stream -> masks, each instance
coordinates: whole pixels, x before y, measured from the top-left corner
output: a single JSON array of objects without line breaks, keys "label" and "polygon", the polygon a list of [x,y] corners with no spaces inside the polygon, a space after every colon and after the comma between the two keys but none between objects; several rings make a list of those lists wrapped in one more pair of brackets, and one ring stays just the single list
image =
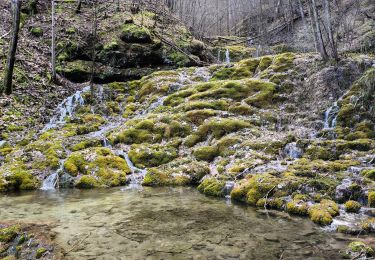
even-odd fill
[{"label": "stream", "polygon": [[339,250],[344,248],[348,241],[342,234],[325,232],[306,218],[291,217],[285,213],[270,211],[266,214],[253,208],[235,204],[228,201],[211,198],[201,194],[192,188],[145,188],[141,190],[116,188],[95,190],[80,190],[38,191],[10,194],[0,197],[0,220],[5,221],[20,221],[30,223],[51,223],[56,233],[56,243],[70,253],[63,259],[279,259],[281,255],[286,259],[341,259]]}]

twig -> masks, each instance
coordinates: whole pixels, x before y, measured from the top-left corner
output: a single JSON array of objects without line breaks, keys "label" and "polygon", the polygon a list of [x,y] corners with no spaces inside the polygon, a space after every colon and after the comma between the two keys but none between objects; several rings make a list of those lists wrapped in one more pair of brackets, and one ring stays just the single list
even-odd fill
[{"label": "twig", "polygon": [[8,35],[10,34],[11,30],[9,31],[0,37],[0,40],[4,38]]},{"label": "twig", "polygon": [[269,217],[267,207],[267,203],[268,197],[271,191],[275,189],[277,186],[276,184],[275,186],[270,189],[267,193],[265,197],[264,209],[265,209],[267,217]]}]

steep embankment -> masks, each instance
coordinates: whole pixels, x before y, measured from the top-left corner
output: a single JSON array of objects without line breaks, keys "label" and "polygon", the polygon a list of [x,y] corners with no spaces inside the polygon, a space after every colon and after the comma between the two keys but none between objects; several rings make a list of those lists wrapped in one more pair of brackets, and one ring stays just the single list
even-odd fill
[{"label": "steep embankment", "polygon": [[[194,185],[204,194],[221,197],[230,195],[233,200],[247,203],[254,206],[288,211],[290,214],[307,215],[315,222],[346,233],[361,233],[374,231],[374,167],[374,69],[370,58],[357,56],[345,59],[335,67],[324,67],[315,55],[284,53],[279,55],[243,60],[230,66],[216,65],[205,68],[186,68],[173,71],[156,72],[139,80],[126,83],[113,83],[100,87],[95,97],[91,97],[87,89],[67,101],[58,112],[37,139],[26,139],[16,146],[11,147],[6,145],[0,150],[5,159],[0,169],[0,188],[5,191],[17,189],[37,189],[43,184],[53,186],[57,181],[61,187],[94,188],[124,185],[128,183],[154,186],[171,185]],[[360,212],[353,215],[345,212]]]}]

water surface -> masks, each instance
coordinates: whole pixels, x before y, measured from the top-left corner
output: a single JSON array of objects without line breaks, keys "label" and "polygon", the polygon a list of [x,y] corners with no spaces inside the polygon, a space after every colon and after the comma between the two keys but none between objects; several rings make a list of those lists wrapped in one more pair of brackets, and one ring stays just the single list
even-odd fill
[{"label": "water surface", "polygon": [[4,196],[0,196],[0,217],[1,221],[49,222],[56,225],[54,229],[57,233],[56,242],[66,250],[71,252],[63,259],[282,259],[340,259],[339,250],[344,249],[348,242],[341,234],[327,233],[307,219],[291,217],[284,213],[275,213],[271,210],[268,215],[253,208],[233,204],[228,201],[210,198],[200,194],[192,188],[146,188],[142,190],[113,188],[113,189],[85,191],[71,190],[52,192],[38,191]]}]

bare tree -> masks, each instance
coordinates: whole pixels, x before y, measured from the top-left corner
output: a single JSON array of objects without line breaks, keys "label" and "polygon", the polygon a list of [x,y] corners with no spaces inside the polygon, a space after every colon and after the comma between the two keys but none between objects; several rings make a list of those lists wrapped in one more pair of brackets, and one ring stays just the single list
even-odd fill
[{"label": "bare tree", "polygon": [[77,14],[81,12],[82,2],[82,0],[77,0],[77,6],[75,11]]},{"label": "bare tree", "polygon": [[6,67],[4,73],[4,83],[3,87],[0,87],[0,93],[1,95],[4,91],[8,95],[12,93],[12,80],[15,61],[16,49],[17,51],[18,36],[20,24],[20,19],[21,1],[19,0],[12,0],[13,17],[12,36],[12,37],[9,49]]},{"label": "bare tree", "polygon": [[91,67],[90,86],[90,88],[91,96],[94,97],[96,92],[94,82],[95,73],[96,69],[96,43],[97,39],[98,19],[97,0],[93,0],[92,3],[92,29],[91,34],[92,38],[91,63],[92,61]]},{"label": "bare tree", "polygon": [[55,82],[56,82],[56,39],[55,20],[55,0],[52,0],[51,2],[52,8],[52,12],[51,10],[52,16],[51,29],[52,33],[51,40],[51,58],[52,76],[52,81]]},{"label": "bare tree", "polygon": [[328,39],[330,44],[331,50],[331,54],[332,58],[336,59],[337,61],[338,57],[337,48],[335,39],[334,39],[332,26],[331,19],[331,15],[330,6],[328,0],[324,0],[324,5],[325,15],[326,25],[328,33]]},{"label": "bare tree", "polygon": [[315,35],[316,44],[318,48],[318,50],[324,60],[326,60],[329,58],[324,44],[321,27],[320,25],[320,21],[317,9],[316,1],[314,0],[309,0],[309,3],[312,15],[311,20],[312,18],[312,24],[313,28],[315,27],[314,33]]}]

